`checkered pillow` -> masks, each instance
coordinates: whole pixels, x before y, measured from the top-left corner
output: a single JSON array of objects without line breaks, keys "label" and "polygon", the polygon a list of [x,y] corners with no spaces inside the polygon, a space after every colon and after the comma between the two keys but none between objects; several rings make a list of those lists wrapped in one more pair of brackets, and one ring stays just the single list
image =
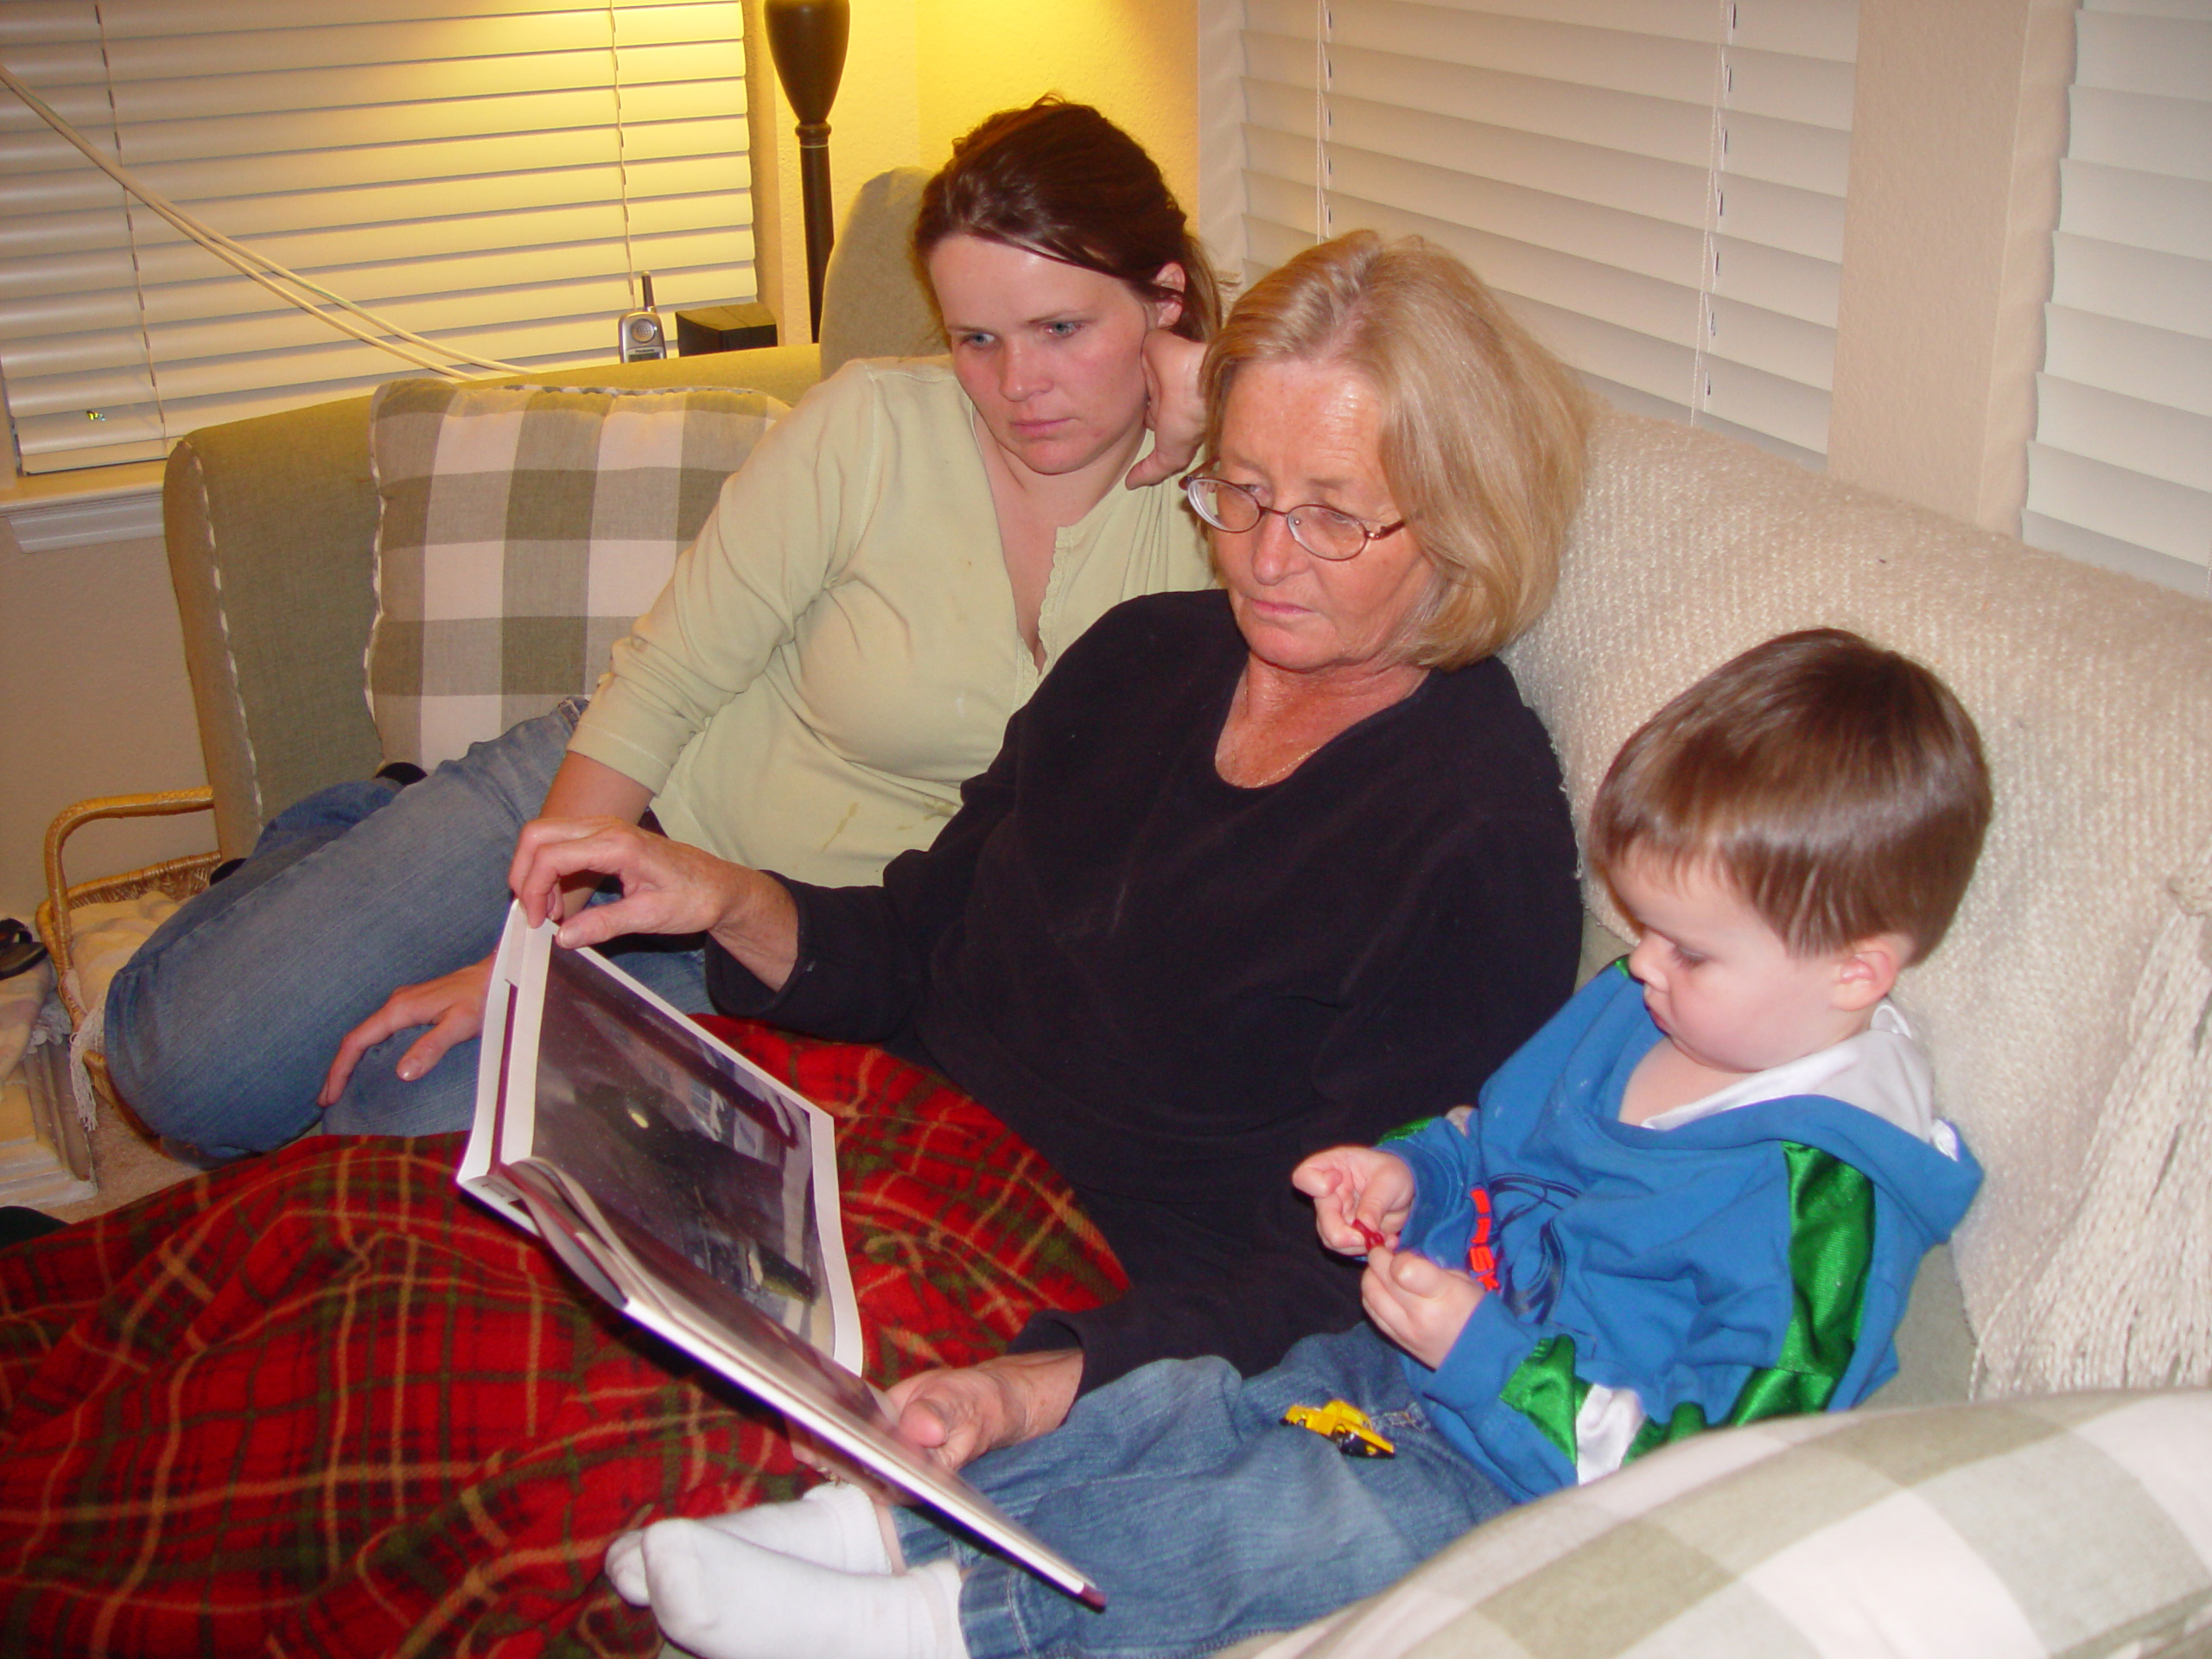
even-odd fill
[{"label": "checkered pillow", "polygon": [[2212,1391],[2062,1395],[2042,1399],[1781,1419],[1691,1438],[1592,1484],[1558,1494],[1479,1528],[1386,1593],[1291,1636],[1238,1646],[1237,1659],[1948,1659],[1958,1656],[2174,1659],[2212,1651]]},{"label": "checkered pillow", "polygon": [[432,766],[572,694],[589,691],[607,666],[610,647],[656,600],[678,552],[697,535],[723,484],[785,406],[762,394],[735,388],[639,391],[478,386],[403,379],[379,387],[371,404],[371,453],[379,499],[376,570],[378,608],[366,657],[367,691],[385,759]]}]

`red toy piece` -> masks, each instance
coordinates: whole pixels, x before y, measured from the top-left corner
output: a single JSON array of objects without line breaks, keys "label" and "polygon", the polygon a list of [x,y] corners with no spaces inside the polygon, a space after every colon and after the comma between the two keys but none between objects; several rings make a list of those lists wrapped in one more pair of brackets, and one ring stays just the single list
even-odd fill
[{"label": "red toy piece", "polygon": [[1486,1187],[1477,1185],[1471,1189],[1470,1197],[1476,1211],[1476,1224],[1468,1252],[1469,1269],[1489,1292],[1497,1293],[1500,1288],[1495,1255],[1489,1244],[1491,1230],[1491,1206]]}]

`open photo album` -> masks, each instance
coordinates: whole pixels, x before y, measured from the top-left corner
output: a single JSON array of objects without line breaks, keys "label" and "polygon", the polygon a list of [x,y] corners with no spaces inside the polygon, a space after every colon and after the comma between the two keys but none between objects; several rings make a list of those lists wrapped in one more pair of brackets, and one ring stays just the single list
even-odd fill
[{"label": "open photo album", "polygon": [[860,1318],[842,1238],[831,1119],[594,951],[555,948],[551,922],[532,929],[513,906],[495,960],[481,1042],[475,1121],[456,1179],[462,1188],[543,1240],[592,1292],[870,1471],[1075,1596],[1103,1605],[1094,1583],[960,1480],[897,1439],[876,1394],[856,1372],[861,1350]]}]

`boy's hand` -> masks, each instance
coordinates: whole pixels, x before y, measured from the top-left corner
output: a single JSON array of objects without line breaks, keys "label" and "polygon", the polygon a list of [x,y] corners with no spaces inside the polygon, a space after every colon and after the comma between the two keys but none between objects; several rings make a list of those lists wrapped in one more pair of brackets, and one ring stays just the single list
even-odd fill
[{"label": "boy's hand", "polygon": [[1314,1154],[1298,1164],[1292,1175],[1294,1185],[1313,1198],[1319,1236],[1329,1249],[1354,1256],[1367,1252],[1378,1243],[1395,1248],[1400,1232],[1409,1216],[1414,1195],[1414,1179],[1410,1167],[1395,1154],[1369,1147],[1344,1146]]},{"label": "boy's hand", "polygon": [[1471,1274],[1445,1268],[1412,1251],[1371,1250],[1362,1281],[1363,1306],[1382,1333],[1432,1370],[1441,1366],[1485,1292]]}]

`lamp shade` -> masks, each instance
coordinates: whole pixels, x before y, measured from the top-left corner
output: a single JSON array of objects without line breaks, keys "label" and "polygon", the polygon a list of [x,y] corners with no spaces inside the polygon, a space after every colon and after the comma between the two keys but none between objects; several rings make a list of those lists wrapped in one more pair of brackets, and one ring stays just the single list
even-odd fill
[{"label": "lamp shade", "polygon": [[825,124],[840,85],[849,38],[849,0],[765,0],[763,16],[771,52],[783,90],[801,124]]}]

